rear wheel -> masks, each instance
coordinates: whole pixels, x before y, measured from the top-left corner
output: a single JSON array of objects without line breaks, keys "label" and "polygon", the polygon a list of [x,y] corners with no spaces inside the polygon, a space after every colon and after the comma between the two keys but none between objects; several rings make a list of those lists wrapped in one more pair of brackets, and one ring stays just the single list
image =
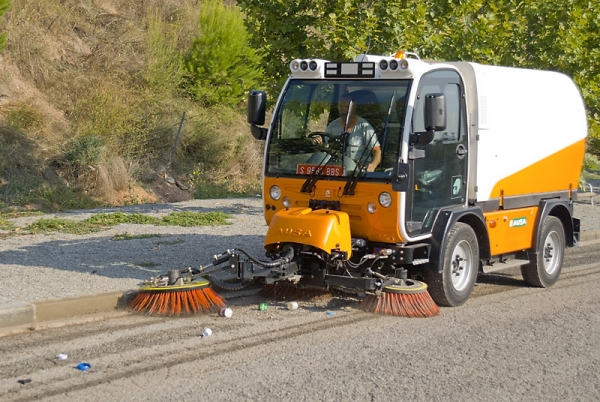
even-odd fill
[{"label": "rear wheel", "polygon": [[479,266],[479,249],[476,234],[470,226],[460,222],[455,224],[448,236],[445,248],[443,254],[443,264],[441,272],[427,272],[426,275],[430,294],[434,300],[438,305],[449,306],[453,307],[462,305],[467,301],[473,290],[475,284]]},{"label": "rear wheel", "polygon": [[557,217],[551,216],[547,216],[544,220],[541,230],[540,242],[537,247],[537,254],[530,259],[530,263],[521,267],[521,271],[524,279],[528,284],[538,287],[548,287],[553,285],[557,280],[561,272],[564,258],[565,244],[565,238],[564,229],[561,222]]}]

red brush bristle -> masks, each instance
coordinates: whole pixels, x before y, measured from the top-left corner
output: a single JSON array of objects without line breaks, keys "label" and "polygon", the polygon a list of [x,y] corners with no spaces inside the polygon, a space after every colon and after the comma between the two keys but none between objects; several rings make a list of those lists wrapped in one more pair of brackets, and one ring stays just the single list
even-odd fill
[{"label": "red brush bristle", "polygon": [[215,311],[226,306],[226,302],[223,298],[209,287],[200,287],[188,289],[159,291],[161,290],[140,291],[130,304],[130,308],[137,312],[141,312],[153,315],[174,315],[193,314],[199,312]]},{"label": "red brush bristle", "polygon": [[361,306],[365,311],[383,315],[388,315],[400,317],[422,318],[435,316],[439,314],[439,308],[435,303],[427,291],[416,293],[406,293],[384,292],[378,296],[369,294],[362,301]]},{"label": "red brush bristle", "polygon": [[327,299],[332,297],[331,292],[321,289],[299,288],[293,286],[270,284],[268,284],[263,287],[259,293],[261,296],[278,300],[304,300],[308,301],[313,300],[320,300]]}]

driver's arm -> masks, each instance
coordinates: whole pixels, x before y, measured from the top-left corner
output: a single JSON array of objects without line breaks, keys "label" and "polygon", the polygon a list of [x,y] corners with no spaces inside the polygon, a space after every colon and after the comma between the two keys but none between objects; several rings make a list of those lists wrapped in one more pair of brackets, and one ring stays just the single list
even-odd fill
[{"label": "driver's arm", "polygon": [[381,147],[378,145],[373,148],[371,152],[372,158],[372,160],[367,167],[367,172],[374,172],[375,170],[379,165],[381,161]]}]

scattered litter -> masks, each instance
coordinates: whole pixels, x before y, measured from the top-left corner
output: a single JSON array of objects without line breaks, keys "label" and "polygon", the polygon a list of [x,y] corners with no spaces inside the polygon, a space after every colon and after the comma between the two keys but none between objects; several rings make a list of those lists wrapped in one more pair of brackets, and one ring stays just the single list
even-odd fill
[{"label": "scattered litter", "polygon": [[205,328],[203,332],[202,337],[207,337],[212,335],[212,330],[209,328]]},{"label": "scattered litter", "polygon": [[30,378],[26,378],[22,379],[20,379],[17,381],[21,384],[23,384],[30,383],[32,380]]},{"label": "scattered litter", "polygon": [[68,356],[67,354],[61,353],[56,356],[57,359],[62,361],[67,360]]},{"label": "scattered litter", "polygon": [[331,311],[327,311],[326,315],[327,314],[329,316],[334,316],[335,314],[335,312]]},{"label": "scattered litter", "polygon": [[294,301],[287,303],[287,308],[290,310],[294,310],[298,309],[298,303]]},{"label": "scattered litter", "polygon": [[85,362],[81,362],[75,367],[78,369],[82,371],[84,371],[88,370],[92,367],[91,364]]},{"label": "scattered litter", "polygon": [[266,311],[268,307],[268,304],[264,302],[261,302],[259,305],[259,310],[262,311]]},{"label": "scattered litter", "polygon": [[233,313],[231,308],[221,308],[219,312],[219,316],[228,318],[232,317],[232,315]]}]

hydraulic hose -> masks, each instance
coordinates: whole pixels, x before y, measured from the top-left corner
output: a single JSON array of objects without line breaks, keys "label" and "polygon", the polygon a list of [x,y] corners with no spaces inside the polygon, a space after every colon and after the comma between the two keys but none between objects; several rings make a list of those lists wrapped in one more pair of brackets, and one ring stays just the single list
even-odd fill
[{"label": "hydraulic hose", "polygon": [[242,253],[251,261],[256,264],[266,268],[272,268],[280,266],[291,261],[294,255],[294,250],[290,247],[286,255],[274,261],[270,262],[261,261],[254,258],[249,253],[242,249],[235,249]]}]

